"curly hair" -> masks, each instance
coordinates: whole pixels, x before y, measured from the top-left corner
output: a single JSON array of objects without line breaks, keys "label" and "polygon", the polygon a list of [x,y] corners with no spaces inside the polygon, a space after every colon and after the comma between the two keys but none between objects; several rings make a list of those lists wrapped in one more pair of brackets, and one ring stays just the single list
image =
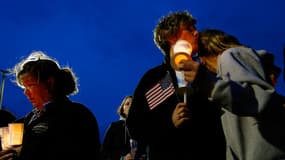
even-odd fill
[{"label": "curly hair", "polygon": [[176,12],[170,12],[167,16],[163,16],[155,28],[153,32],[154,36],[154,41],[156,45],[162,52],[165,56],[169,56],[169,51],[171,47],[168,40],[172,37],[176,35],[182,25],[187,27],[188,28],[196,24],[196,20],[189,12],[185,11],[180,11]]}]

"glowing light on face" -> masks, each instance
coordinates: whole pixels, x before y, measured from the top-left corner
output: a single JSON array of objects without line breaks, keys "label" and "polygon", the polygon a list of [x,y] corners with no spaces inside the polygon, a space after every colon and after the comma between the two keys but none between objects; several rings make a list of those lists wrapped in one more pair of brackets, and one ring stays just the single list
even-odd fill
[{"label": "glowing light on face", "polygon": [[183,53],[178,53],[180,54],[176,54],[174,57],[174,61],[175,65],[179,65],[179,63],[183,60],[188,60],[189,59],[188,55],[187,55]]},{"label": "glowing light on face", "polygon": [[22,85],[23,83],[24,89],[24,93],[35,108],[42,109],[44,104],[51,100],[51,96],[48,89],[46,84],[41,82],[39,82],[39,80],[32,75],[28,73],[27,73],[20,76]]},{"label": "glowing light on face", "polygon": [[190,43],[185,40],[178,40],[173,46],[173,52],[174,56],[173,57],[173,62],[176,69],[178,65],[179,65],[182,60],[189,60],[191,57],[192,51],[192,47]]}]

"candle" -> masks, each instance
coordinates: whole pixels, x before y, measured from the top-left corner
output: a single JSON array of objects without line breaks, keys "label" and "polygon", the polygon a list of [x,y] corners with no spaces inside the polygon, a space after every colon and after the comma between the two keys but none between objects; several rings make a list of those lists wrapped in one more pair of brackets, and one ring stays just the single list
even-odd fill
[{"label": "candle", "polygon": [[9,128],[7,127],[1,127],[0,129],[1,143],[2,150],[5,150],[9,148]]},{"label": "candle", "polygon": [[24,128],[24,124],[22,123],[10,123],[8,124],[9,130],[9,145],[12,146],[20,145],[22,144],[23,134]]}]

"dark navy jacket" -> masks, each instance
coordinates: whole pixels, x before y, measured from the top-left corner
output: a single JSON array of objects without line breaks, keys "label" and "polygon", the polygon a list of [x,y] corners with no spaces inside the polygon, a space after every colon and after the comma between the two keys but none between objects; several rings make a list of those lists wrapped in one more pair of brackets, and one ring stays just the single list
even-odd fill
[{"label": "dark navy jacket", "polygon": [[111,124],[108,128],[105,134],[101,150],[102,160],[120,160],[120,158],[124,156],[128,153],[129,153],[131,149],[130,146],[130,138],[125,124],[125,120],[118,120],[120,121],[112,122]]},{"label": "dark navy jacket", "polygon": [[39,118],[30,123],[29,123],[34,113],[32,112],[24,118],[24,132],[22,150],[19,159],[22,160],[70,160],[87,159],[98,160],[100,144],[97,120],[90,110],[83,105],[78,103],[72,102],[66,98],[65,98],[49,103],[45,108],[45,110]]},{"label": "dark navy jacket", "polygon": [[[132,103],[127,120],[127,124],[131,137],[137,140],[139,148],[143,148],[148,146],[150,160],[164,160],[177,159],[181,160],[186,159],[196,159],[200,160],[207,159],[224,159],[225,151],[225,146],[224,137],[221,126],[220,117],[220,111],[216,105],[209,103],[209,101],[193,91],[189,92],[187,99],[192,114],[192,118],[190,122],[186,127],[177,129],[173,124],[171,119],[173,111],[178,103],[183,101],[181,96],[178,91],[177,86],[177,82],[174,70],[169,65],[163,64],[151,69],[144,74],[135,90]],[[170,74],[172,82],[175,88],[175,92],[153,109],[150,109],[145,94],[167,74]],[[188,91],[192,89],[189,87]]]}]

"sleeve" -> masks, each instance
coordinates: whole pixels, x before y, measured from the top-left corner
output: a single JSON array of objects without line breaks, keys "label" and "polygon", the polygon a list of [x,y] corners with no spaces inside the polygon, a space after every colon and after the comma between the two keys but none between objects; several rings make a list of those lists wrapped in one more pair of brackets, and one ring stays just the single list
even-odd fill
[{"label": "sleeve", "polygon": [[[78,145],[71,149],[75,152],[71,154],[73,157],[69,159],[73,159],[77,156],[82,158],[79,159],[90,159],[91,157],[96,160],[100,158],[100,149],[101,145],[99,135],[99,131],[98,124],[97,120],[95,116],[87,107],[83,106],[74,113],[73,112],[72,120],[73,126],[77,126],[71,130],[70,131],[75,133],[73,134],[75,139],[72,140],[72,143]],[[86,153],[84,155],[80,154],[82,153]],[[68,152],[72,153],[71,151]]]},{"label": "sleeve", "polygon": [[144,88],[147,86],[145,86],[143,81],[141,81],[135,91],[133,97],[132,105],[131,105],[126,122],[129,132],[131,138],[138,140],[144,137],[146,137],[148,129],[147,129],[149,121],[148,119],[149,115],[149,111],[148,106],[146,99],[144,95]]},{"label": "sleeve", "polygon": [[128,116],[126,120],[127,127],[131,138],[137,141],[137,146],[138,148],[136,156],[138,156],[145,153],[148,142],[148,138],[150,133],[149,125],[150,113],[148,106],[147,101],[144,94],[145,94],[145,90],[147,89],[148,83],[144,79],[150,76],[144,76],[138,85],[133,95],[133,99],[132,104],[129,111]]},{"label": "sleeve", "polygon": [[211,94],[210,100],[219,102],[224,108],[236,114],[241,115],[253,115],[257,114],[263,110],[267,105],[274,92],[274,87],[267,82],[265,74],[260,60],[257,56],[253,50],[239,50],[232,48],[234,49],[229,49],[224,52],[219,59],[218,66],[218,79],[215,84]]},{"label": "sleeve", "polygon": [[111,123],[107,129],[104,137],[100,152],[101,152],[102,159],[108,159],[109,155],[111,154],[110,151],[110,147],[112,144],[113,143],[114,143],[112,139],[113,135],[112,137],[113,133],[112,128],[113,128]]}]

